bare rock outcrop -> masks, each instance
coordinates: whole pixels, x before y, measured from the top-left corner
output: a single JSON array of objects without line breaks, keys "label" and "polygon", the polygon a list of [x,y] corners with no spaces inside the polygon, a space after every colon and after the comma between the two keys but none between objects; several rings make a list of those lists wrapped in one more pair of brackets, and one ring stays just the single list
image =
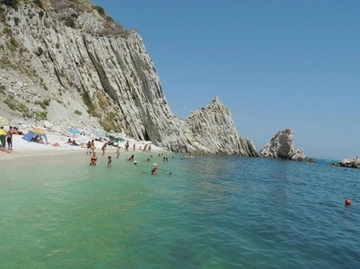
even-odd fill
[{"label": "bare rock outcrop", "polygon": [[295,151],[294,148],[295,143],[294,140],[294,133],[292,129],[288,128],[278,132],[278,133],[272,138],[270,142],[266,144],[264,148],[260,151],[259,156],[262,157],[273,158],[293,160],[300,161],[305,161],[306,157],[304,153],[302,147]]},{"label": "bare rock outcrop", "polygon": [[142,141],[151,141],[156,145],[177,152],[191,151],[196,152],[256,156],[256,150],[251,140],[239,136],[229,111],[216,97],[207,108],[195,111],[184,121],[176,117],[170,109],[154,65],[146,50],[143,40],[135,30],[126,30],[110,18],[101,7],[95,6],[89,0],[69,1],[41,0],[43,1],[20,1],[14,6],[0,4],[0,53],[0,109],[3,115],[10,118],[23,118],[29,121],[50,122],[57,127],[66,129],[70,127],[96,129],[121,133]]},{"label": "bare rock outcrop", "polygon": [[[193,147],[199,145],[197,149],[206,153],[229,154],[234,155],[250,156],[253,157],[257,156],[255,147],[251,140],[245,138],[243,139],[240,138],[232,118],[230,111],[221,101],[217,96],[210,103],[209,105],[194,112],[189,115],[186,120],[186,124],[190,129],[192,137],[186,136],[189,141],[196,141],[196,144],[192,143]],[[205,147],[201,147],[200,145],[208,145]]]},{"label": "bare rock outcrop", "polygon": [[330,165],[335,166],[336,166],[352,168],[360,168],[360,156],[359,156],[355,158],[346,158],[337,163],[333,163]]}]

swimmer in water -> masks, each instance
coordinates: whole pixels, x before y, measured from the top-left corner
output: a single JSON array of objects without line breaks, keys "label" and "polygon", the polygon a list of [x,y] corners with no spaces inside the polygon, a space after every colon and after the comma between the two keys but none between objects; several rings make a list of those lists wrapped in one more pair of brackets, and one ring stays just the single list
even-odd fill
[{"label": "swimmer in water", "polygon": [[157,175],[158,171],[157,172],[157,167],[153,167],[151,171],[152,176],[153,175]]},{"label": "swimmer in water", "polygon": [[90,161],[90,165],[92,166],[96,166],[97,158],[95,151],[91,157]]}]

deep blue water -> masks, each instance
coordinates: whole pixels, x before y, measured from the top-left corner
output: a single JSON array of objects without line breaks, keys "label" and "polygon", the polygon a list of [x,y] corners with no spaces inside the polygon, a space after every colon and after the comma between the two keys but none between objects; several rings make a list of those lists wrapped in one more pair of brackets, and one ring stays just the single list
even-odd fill
[{"label": "deep blue water", "polygon": [[[106,168],[106,157],[100,157],[97,167],[89,167],[87,155],[43,157],[16,160],[1,166],[0,189],[0,239],[0,268],[328,268],[360,268],[360,202],[357,196],[360,185],[360,171],[330,166],[330,161],[320,160],[315,164],[267,159],[226,156],[198,156],[194,159],[182,159],[180,155],[168,154],[169,162],[163,162],[160,157],[153,157],[150,162],[145,162],[150,154],[135,154],[138,166],[126,161],[126,154],[122,154],[119,160],[113,159],[113,167]],[[150,171],[153,161],[158,163],[160,175],[152,176]],[[348,207],[343,206],[345,198],[350,198],[354,204]]]}]

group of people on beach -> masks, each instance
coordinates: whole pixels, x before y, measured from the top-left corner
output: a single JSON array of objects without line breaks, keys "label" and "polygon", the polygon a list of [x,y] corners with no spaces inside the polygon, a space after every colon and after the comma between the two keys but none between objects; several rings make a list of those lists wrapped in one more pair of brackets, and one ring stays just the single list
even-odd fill
[{"label": "group of people on beach", "polygon": [[69,137],[67,143],[74,146],[79,146],[79,145],[75,140],[71,140]]},{"label": "group of people on beach", "polygon": [[[146,144],[142,150],[142,146],[140,144],[139,149],[139,150],[145,152],[151,152],[151,143],[150,145]],[[127,151],[129,151],[129,147],[130,147],[129,141],[127,141],[124,146],[124,150]],[[133,151],[136,151],[136,145],[134,142],[132,149],[133,147]]]},{"label": "group of people on beach", "polygon": [[1,143],[0,147],[0,151],[6,152],[9,153],[13,150],[13,135],[23,135],[23,132],[19,131],[19,130],[17,127],[9,126],[9,129],[6,131],[3,126],[0,126],[0,143]]}]

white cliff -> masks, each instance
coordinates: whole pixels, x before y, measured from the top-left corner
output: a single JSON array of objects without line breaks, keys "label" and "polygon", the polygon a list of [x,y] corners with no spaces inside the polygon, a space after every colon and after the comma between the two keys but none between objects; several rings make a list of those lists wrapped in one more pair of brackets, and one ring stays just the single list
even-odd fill
[{"label": "white cliff", "polygon": [[20,1],[16,7],[0,5],[0,30],[3,34],[0,38],[0,109],[3,115],[14,118],[24,118],[29,121],[50,122],[49,126],[57,129],[70,127],[103,129],[109,131],[122,132],[136,139],[150,141],[156,145],[177,152],[190,151],[208,153],[231,154],[246,156],[256,156],[256,150],[251,140],[239,136],[229,111],[217,97],[205,110],[201,109],[190,114],[186,121],[181,120],[173,114],[168,104],[154,65],[146,50],[142,39],[135,30],[126,31],[116,23],[99,7],[86,0],[71,1],[67,0],[58,1],[48,0],[40,2],[36,5],[27,1]]}]

